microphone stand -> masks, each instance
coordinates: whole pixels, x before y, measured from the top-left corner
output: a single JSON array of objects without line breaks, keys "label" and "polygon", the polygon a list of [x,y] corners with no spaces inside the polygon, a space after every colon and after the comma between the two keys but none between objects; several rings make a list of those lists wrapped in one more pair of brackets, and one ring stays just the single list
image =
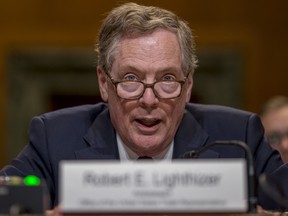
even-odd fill
[{"label": "microphone stand", "polygon": [[255,178],[254,163],[252,154],[247,144],[241,141],[235,140],[225,140],[221,141],[215,141],[203,147],[198,150],[194,150],[187,152],[183,155],[183,158],[198,158],[202,153],[211,148],[215,146],[222,146],[226,145],[231,146],[237,146],[243,149],[245,152],[247,156],[248,179],[248,201],[249,207],[248,211],[254,213],[256,212],[256,208],[257,200],[255,186]]},{"label": "microphone stand", "polygon": [[[263,191],[278,204],[280,205],[280,208],[282,212],[285,212],[288,208],[288,199],[285,198],[284,194],[281,194],[282,188],[280,184],[276,184],[279,183],[274,179],[270,177],[270,178],[266,175],[265,174],[261,174],[259,177],[259,184]],[[274,183],[275,189],[271,186],[271,183]]]}]

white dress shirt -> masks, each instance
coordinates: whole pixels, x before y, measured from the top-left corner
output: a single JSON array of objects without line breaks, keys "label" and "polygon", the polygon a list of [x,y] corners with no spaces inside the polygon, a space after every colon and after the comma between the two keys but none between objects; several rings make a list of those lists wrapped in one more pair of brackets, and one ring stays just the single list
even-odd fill
[{"label": "white dress shirt", "polygon": [[[128,147],[126,146],[120,137],[118,133],[116,133],[117,142],[119,153],[120,161],[133,161],[137,160],[139,156]],[[163,151],[159,154],[155,156],[152,157],[153,159],[158,160],[171,161],[172,159],[173,148],[174,144],[174,139],[171,144]]]}]

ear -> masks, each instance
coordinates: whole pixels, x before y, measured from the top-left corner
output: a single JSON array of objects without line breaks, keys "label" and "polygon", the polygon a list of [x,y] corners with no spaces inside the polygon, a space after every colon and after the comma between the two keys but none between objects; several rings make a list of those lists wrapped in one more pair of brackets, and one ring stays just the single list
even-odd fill
[{"label": "ear", "polygon": [[106,76],[104,72],[101,67],[98,66],[97,68],[98,82],[100,92],[102,100],[105,102],[109,101],[108,100],[108,86]]},{"label": "ear", "polygon": [[192,91],[193,83],[193,78],[191,74],[191,72],[188,77],[187,84],[186,99],[187,104],[190,100]]}]

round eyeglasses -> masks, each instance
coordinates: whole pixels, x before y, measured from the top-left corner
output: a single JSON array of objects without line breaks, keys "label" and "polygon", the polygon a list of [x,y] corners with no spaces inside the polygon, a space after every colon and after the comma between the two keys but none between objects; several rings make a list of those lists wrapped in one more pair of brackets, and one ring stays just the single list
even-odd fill
[{"label": "round eyeglasses", "polygon": [[117,95],[121,98],[126,99],[139,99],[144,93],[146,88],[151,88],[156,97],[163,99],[171,99],[179,97],[182,91],[182,87],[186,81],[189,74],[189,72],[183,80],[164,80],[156,81],[150,84],[145,83],[141,81],[124,80],[118,81],[120,80],[114,80],[111,76],[110,74],[105,71],[106,75],[107,75],[114,86],[115,86]]}]

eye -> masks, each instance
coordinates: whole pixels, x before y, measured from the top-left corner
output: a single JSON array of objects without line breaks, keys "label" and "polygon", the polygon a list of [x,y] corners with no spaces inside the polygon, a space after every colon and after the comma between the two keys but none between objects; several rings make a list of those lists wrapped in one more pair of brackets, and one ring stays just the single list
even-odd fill
[{"label": "eye", "polygon": [[175,76],[171,75],[165,75],[162,79],[162,80],[167,81],[174,81],[175,80]]},{"label": "eye", "polygon": [[138,80],[137,76],[132,74],[127,74],[129,75],[125,75],[125,78],[124,76],[123,80],[134,81],[138,81]]}]

